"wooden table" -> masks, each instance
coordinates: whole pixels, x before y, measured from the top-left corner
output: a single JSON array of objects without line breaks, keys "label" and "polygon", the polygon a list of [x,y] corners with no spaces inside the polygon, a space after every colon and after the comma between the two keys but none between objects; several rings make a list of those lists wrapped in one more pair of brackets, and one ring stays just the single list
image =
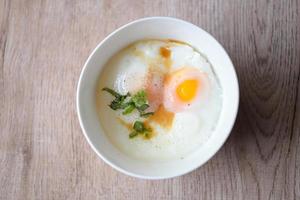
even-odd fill
[{"label": "wooden table", "polygon": [[[208,200],[229,199],[259,199],[263,200],[276,199],[300,199],[300,75],[300,0],[265,0],[169,1],[157,0],[147,1],[119,0],[115,1],[47,0],[0,0],[0,178],[0,199],[139,199],[201,199]],[[75,103],[76,86],[83,64],[95,46],[107,35],[121,25],[142,17],[159,15],[177,17],[191,22],[208,31],[220,41],[231,57],[238,73],[241,94],[239,114],[233,131],[223,148],[204,166],[184,176],[167,180],[155,181],[141,180],[124,175],[114,170],[97,157],[84,138],[77,119]]]}]

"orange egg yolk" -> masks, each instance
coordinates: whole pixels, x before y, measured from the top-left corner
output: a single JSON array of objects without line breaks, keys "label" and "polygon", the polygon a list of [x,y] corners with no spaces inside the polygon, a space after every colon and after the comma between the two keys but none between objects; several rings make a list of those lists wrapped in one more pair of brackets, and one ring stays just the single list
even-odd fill
[{"label": "orange egg yolk", "polygon": [[198,83],[199,84],[197,80],[185,80],[177,86],[176,90],[177,96],[178,94],[179,99],[185,102],[188,102],[195,98],[199,85],[198,87]]}]

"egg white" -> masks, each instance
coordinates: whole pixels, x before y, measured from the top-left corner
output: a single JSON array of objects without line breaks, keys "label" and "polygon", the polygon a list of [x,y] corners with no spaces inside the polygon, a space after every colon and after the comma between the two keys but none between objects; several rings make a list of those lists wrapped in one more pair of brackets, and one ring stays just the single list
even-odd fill
[{"label": "egg white", "polygon": [[[121,51],[111,58],[104,68],[99,78],[99,83],[97,87],[97,97],[96,99],[100,122],[108,137],[113,144],[121,151],[131,157],[142,160],[153,161],[164,161],[172,159],[179,159],[184,157],[206,142],[212,133],[217,123],[222,105],[222,91],[212,67],[205,57],[188,45],[173,42],[157,40],[146,40],[137,42]],[[125,116],[121,114],[121,111],[115,111],[106,106],[111,102],[112,98],[109,94],[100,91],[104,87],[110,87],[123,94],[140,90],[143,86],[149,65],[155,63],[157,68],[163,71],[165,69],[159,58],[159,48],[167,45],[171,52],[171,58],[172,62],[170,70],[175,70],[185,66],[194,67],[206,73],[209,79],[210,85],[210,92],[207,101],[204,101],[200,106],[195,109],[191,109],[185,112],[176,113],[173,121],[173,125],[171,129],[167,130],[154,123],[150,124],[155,128],[156,135],[148,141],[140,137],[129,139],[130,132],[125,126],[121,124],[119,119],[132,124],[139,116],[137,112]]]}]

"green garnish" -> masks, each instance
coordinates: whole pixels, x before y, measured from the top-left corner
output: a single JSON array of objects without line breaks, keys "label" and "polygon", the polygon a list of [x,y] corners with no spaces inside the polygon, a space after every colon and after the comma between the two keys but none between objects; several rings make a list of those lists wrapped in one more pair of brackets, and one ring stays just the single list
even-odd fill
[{"label": "green garnish", "polygon": [[144,111],[148,108],[149,108],[149,104],[148,104],[146,92],[143,90],[142,90],[140,91],[131,98],[131,101],[133,101],[135,105],[137,110],[141,113],[140,114],[141,118],[144,114],[144,117],[147,117],[151,115],[145,115]]},{"label": "green garnish", "polygon": [[102,89],[102,90],[107,92],[114,96],[116,98],[110,103],[109,107],[114,110],[123,109],[124,103],[125,103],[125,99],[130,96],[130,93],[128,93],[125,95],[120,94],[113,90],[109,88],[106,87]]},{"label": "green garnish", "polygon": [[150,131],[151,133],[151,129],[145,127],[144,123],[140,121],[135,121],[133,125],[133,129],[134,131],[129,135],[129,139],[130,138],[137,136],[139,134],[146,136],[144,137],[149,137]]},{"label": "green garnish", "polygon": [[145,129],[143,122],[139,121],[136,121],[134,124],[133,129],[138,132],[139,132],[139,133],[144,131]]},{"label": "green garnish", "polygon": [[138,132],[134,131],[130,133],[129,138],[133,138],[139,134]]},{"label": "green garnish", "polygon": [[140,114],[140,116],[146,118],[154,114],[154,112],[147,112],[149,113],[144,113]]},{"label": "green garnish", "polygon": [[121,113],[124,115],[130,114],[135,108],[134,104],[130,104],[125,107],[123,112]]},{"label": "green garnish", "polygon": [[106,91],[112,95],[117,98],[121,98],[123,95],[120,94],[113,90],[109,88],[106,87],[101,90]]},{"label": "green garnish", "polygon": [[148,104],[144,104],[138,107],[137,108],[140,112],[144,112],[149,106]]},{"label": "green garnish", "polygon": [[133,96],[131,99],[131,101],[133,101],[136,107],[140,107],[147,103],[147,99],[146,92],[143,90],[142,90],[138,92],[134,95]]},{"label": "green garnish", "polygon": [[[116,98],[110,103],[109,107],[114,110],[118,110],[119,109],[123,110],[122,114],[125,115],[132,113],[135,109],[140,113],[140,117],[144,117],[145,118],[150,116],[154,114],[154,112],[145,112],[148,107],[149,109],[149,105],[147,100],[147,96],[146,91],[142,90],[138,92],[130,98],[129,99],[127,98],[131,96],[129,92],[125,95],[120,94],[112,89],[106,87],[102,89],[102,90],[107,92]],[[133,131],[130,133],[129,138],[133,138],[140,134],[145,136],[145,137],[149,138],[150,136],[151,129],[145,127],[144,123],[141,121],[135,121],[134,125],[133,126]]]},{"label": "green garnish", "polygon": [[143,135],[148,138],[149,138],[150,134],[150,133],[152,130],[148,128],[146,128],[143,122],[139,121],[135,121],[134,125],[133,126],[134,131],[130,133],[129,138],[132,138],[138,135],[138,134]]},{"label": "green garnish", "polygon": [[114,100],[110,103],[109,107],[114,110],[121,109],[122,104],[122,100],[116,99]]},{"label": "green garnish", "polygon": [[129,97],[131,96],[129,92],[125,95],[120,94],[112,89],[106,87],[101,90],[108,92],[110,94],[116,98],[110,103],[109,107],[114,110],[116,110],[120,109],[125,110],[121,113],[124,115],[126,115],[132,113],[136,108],[139,112],[141,117],[148,117],[154,113],[145,113],[145,110],[150,107],[149,106],[148,104],[146,92],[143,90],[140,91],[131,97],[129,101],[126,101],[127,97]]}]

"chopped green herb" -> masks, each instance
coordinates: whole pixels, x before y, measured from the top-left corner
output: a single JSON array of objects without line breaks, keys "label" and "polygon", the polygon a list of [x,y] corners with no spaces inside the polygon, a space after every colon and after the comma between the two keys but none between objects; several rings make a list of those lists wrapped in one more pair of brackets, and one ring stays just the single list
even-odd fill
[{"label": "chopped green herb", "polygon": [[[150,107],[149,106],[148,104],[146,92],[143,90],[139,91],[128,100],[129,99],[126,98],[131,96],[130,92],[125,95],[120,94],[112,89],[106,87],[101,90],[108,92],[113,96],[116,98],[110,103],[109,107],[114,110],[118,110],[119,109],[123,110],[122,114],[125,115],[132,113],[136,108],[139,112],[141,117],[149,117],[149,116],[154,114],[153,112],[149,112],[145,113],[145,110]],[[134,125],[133,126],[133,131],[130,133],[129,138],[131,138],[135,137],[139,134],[143,135],[148,138],[150,137],[150,133],[152,130],[145,127],[144,123],[141,121],[135,121]]]},{"label": "chopped green herb", "polygon": [[137,136],[138,134],[138,132],[134,131],[130,133],[129,138],[133,138]]},{"label": "chopped green herb", "polygon": [[134,104],[131,104],[127,105],[127,107],[125,107],[123,112],[121,113],[124,115],[130,114],[135,108]]},{"label": "chopped green herb", "polygon": [[130,105],[135,105],[133,103],[129,101],[129,102],[122,103],[121,108],[121,109],[125,109],[126,108]]},{"label": "chopped green herb", "polygon": [[110,103],[109,107],[114,110],[121,109],[125,108],[126,106],[124,107],[123,105],[125,100],[129,95],[130,97],[130,93],[125,94],[127,95],[122,95],[113,90],[109,88],[106,87],[102,89],[102,90],[107,92],[114,96],[116,98]]},{"label": "chopped green herb", "polygon": [[139,121],[135,121],[134,125],[133,126],[134,131],[129,135],[130,138],[134,137],[139,134],[145,136],[147,138],[151,137],[150,136],[150,134],[152,130],[148,128],[146,128],[143,122]]},{"label": "chopped green herb", "polygon": [[136,108],[141,112],[142,112],[146,110],[148,107],[149,109],[149,105],[148,104],[144,104]]},{"label": "chopped green herb", "polygon": [[154,112],[150,112],[146,113],[141,113],[140,116],[146,118],[154,114]]},{"label": "chopped green herb", "polygon": [[116,110],[121,108],[122,103],[123,102],[118,99],[114,99],[116,100],[113,100],[109,106],[111,109]]},{"label": "chopped green herb", "polygon": [[139,121],[136,121],[134,124],[133,128],[135,131],[140,133],[144,131],[145,129],[143,122]]},{"label": "chopped green herb", "polygon": [[101,90],[106,91],[117,98],[121,98],[121,96],[124,96],[118,93],[112,89],[106,87]]},{"label": "chopped green herb", "polygon": [[134,95],[133,96],[130,100],[134,102],[136,107],[139,107],[147,103],[147,101],[146,92],[143,90],[142,90],[138,92]]},{"label": "chopped green herb", "polygon": [[143,122],[139,121],[136,121],[134,124],[133,129],[134,127],[134,130],[140,133],[143,133],[149,131],[150,133],[151,129],[146,128]]},{"label": "chopped green herb", "polygon": [[126,95],[124,95],[120,94],[112,89],[106,87],[102,89],[102,90],[107,92],[114,96],[115,98],[120,100],[124,100],[128,97],[132,95],[128,92]]}]

